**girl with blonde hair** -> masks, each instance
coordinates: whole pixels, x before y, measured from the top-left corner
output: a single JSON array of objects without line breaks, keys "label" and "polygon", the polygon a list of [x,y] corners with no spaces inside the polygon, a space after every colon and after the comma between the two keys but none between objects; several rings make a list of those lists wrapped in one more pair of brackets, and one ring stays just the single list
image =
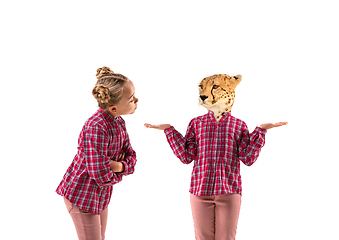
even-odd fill
[{"label": "girl with blonde hair", "polygon": [[119,183],[123,177],[133,173],[136,162],[136,154],[131,145],[124,121],[121,115],[132,114],[136,111],[138,100],[135,95],[135,89],[132,81],[123,75],[114,73],[111,69],[107,67],[97,69],[97,82],[92,91],[92,93],[98,103],[99,108],[85,123],[78,139],[78,148],[77,153],[72,161],[56,191],[59,195],[63,196],[66,207],[73,220],[78,236],[80,240],[87,239],[104,240],[107,221],[108,212],[107,208],[110,201],[113,190],[113,185]]}]

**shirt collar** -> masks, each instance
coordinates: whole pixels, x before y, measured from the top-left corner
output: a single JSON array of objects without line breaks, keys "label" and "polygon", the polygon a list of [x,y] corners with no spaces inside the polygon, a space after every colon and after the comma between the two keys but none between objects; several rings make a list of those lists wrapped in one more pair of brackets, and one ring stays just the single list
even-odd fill
[{"label": "shirt collar", "polygon": [[114,122],[120,117],[115,118],[105,110],[101,109],[99,109],[98,112],[99,112],[107,119]]},{"label": "shirt collar", "polygon": [[[222,117],[219,121],[220,122],[224,119],[231,115],[231,112],[228,112],[224,113]],[[214,117],[214,113],[213,112],[209,110],[208,115],[216,121]]]}]

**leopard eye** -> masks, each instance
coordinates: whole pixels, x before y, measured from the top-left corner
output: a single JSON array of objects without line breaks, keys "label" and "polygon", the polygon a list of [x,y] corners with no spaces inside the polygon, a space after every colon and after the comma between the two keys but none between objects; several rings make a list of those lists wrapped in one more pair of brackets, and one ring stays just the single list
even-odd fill
[{"label": "leopard eye", "polygon": [[199,88],[203,89],[203,86],[201,85],[199,85]]},{"label": "leopard eye", "polygon": [[216,89],[220,87],[217,85],[213,85],[213,89]]}]

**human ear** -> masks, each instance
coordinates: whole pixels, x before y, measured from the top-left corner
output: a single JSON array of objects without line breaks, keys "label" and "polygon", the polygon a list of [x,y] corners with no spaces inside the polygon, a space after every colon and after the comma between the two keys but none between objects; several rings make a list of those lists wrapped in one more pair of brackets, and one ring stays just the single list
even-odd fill
[{"label": "human ear", "polygon": [[111,105],[113,106],[108,107],[108,110],[113,113],[116,113],[117,109],[116,110],[116,106]]}]

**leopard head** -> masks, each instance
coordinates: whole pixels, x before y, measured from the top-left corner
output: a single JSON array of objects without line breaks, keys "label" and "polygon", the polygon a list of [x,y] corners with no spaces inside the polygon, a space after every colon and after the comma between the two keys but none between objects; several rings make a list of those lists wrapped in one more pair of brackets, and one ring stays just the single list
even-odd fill
[{"label": "leopard head", "polygon": [[241,75],[231,76],[224,74],[218,74],[203,79],[200,83],[199,88],[199,93],[200,95],[199,100],[200,104],[206,108],[214,113],[214,116],[218,122],[224,113],[230,112],[232,107],[234,103],[235,93],[235,89],[237,85],[241,82],[242,77]]}]

